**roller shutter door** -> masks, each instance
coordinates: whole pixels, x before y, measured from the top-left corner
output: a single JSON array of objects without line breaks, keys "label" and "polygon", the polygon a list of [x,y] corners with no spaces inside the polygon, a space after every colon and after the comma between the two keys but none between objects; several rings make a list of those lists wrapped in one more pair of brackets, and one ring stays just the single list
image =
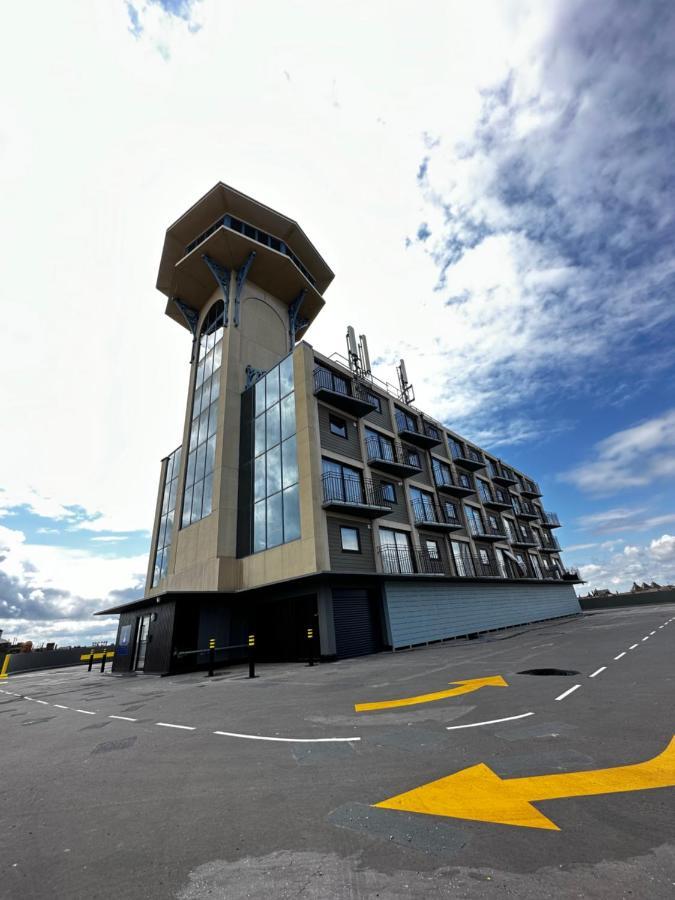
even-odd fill
[{"label": "roller shutter door", "polygon": [[366,590],[334,590],[333,595],[333,610],[336,645],[336,655],[340,658],[359,656],[376,652],[381,649],[379,619],[374,602]]}]

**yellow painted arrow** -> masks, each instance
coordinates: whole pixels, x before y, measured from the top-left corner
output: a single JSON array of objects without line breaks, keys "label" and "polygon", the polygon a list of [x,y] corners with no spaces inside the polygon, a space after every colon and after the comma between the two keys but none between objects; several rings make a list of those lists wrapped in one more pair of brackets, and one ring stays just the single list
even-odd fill
[{"label": "yellow painted arrow", "polygon": [[675,786],[675,736],[665,750],[653,759],[636,764],[597,770],[508,779],[503,779],[484,764],[476,765],[376,804],[381,808],[524,827],[559,830],[558,826],[534,807],[533,802],[563,798],[635,791]]},{"label": "yellow painted arrow", "polygon": [[472,692],[486,686],[501,687],[509,686],[502,676],[491,676],[452,682],[450,682],[458,686],[448,690],[400,699],[357,704],[354,707],[356,712],[360,712],[408,706],[435,701]]}]

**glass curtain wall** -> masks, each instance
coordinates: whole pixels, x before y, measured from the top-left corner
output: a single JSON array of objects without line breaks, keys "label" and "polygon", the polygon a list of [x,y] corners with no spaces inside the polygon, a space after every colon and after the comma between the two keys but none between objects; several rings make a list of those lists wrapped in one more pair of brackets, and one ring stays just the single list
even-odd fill
[{"label": "glass curtain wall", "polygon": [[158,533],[154,567],[153,572],[152,587],[157,586],[159,580],[167,574],[169,552],[173,533],[179,470],[180,468],[181,448],[179,447],[168,458],[165,476],[162,501],[160,523]]},{"label": "glass curtain wall", "polygon": [[254,460],[253,492],[254,496],[253,551],[258,552],[300,538],[300,526],[295,406],[292,356],[288,356],[255,385]]},{"label": "glass curtain wall", "polygon": [[186,527],[210,514],[212,510],[213,476],[215,461],[216,432],[222,351],[224,305],[222,299],[211,307],[202,325],[199,341],[199,353],[197,365],[189,442],[189,451],[186,474],[183,509],[181,525]]}]

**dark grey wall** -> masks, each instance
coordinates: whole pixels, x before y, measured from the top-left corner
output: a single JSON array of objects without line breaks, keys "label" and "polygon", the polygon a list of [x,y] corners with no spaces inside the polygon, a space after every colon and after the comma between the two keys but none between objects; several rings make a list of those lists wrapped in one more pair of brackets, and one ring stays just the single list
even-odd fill
[{"label": "dark grey wall", "polygon": [[369,384],[369,390],[380,399],[382,412],[375,411],[367,414],[362,421],[366,424],[370,423],[374,425],[383,427],[392,432],[392,423],[389,406],[389,399],[372,389]]},{"label": "dark grey wall", "polygon": [[[360,460],[362,459],[358,427],[355,427],[355,421],[340,411],[334,411],[319,402],[318,407],[321,447],[347,457]],[[346,422],[347,428],[347,439],[334,434],[330,430],[329,419],[331,415]]]},{"label": "dark grey wall", "polygon": [[[35,651],[28,653],[11,654],[8,670],[8,674],[40,669],[47,669],[79,665],[86,665],[87,661],[81,661],[81,656],[89,653],[89,647]],[[100,667],[100,660],[95,660],[94,665]],[[4,660],[4,654],[0,652],[0,659]],[[102,648],[94,650],[99,654]],[[113,650],[112,645],[108,649]]]},{"label": "dark grey wall", "polygon": [[431,487],[433,483],[431,477],[431,466],[427,451],[410,444],[402,442],[403,446],[409,450],[418,454],[422,468],[422,472],[414,476],[411,480],[423,483]]},{"label": "dark grey wall", "polygon": [[675,590],[665,590],[646,593],[626,593],[613,595],[606,597],[579,599],[582,610],[600,610],[600,609],[662,604],[667,603],[675,603]]},{"label": "dark grey wall", "polygon": [[[366,572],[372,573],[375,569],[375,563],[372,538],[372,532],[364,522],[327,516],[328,539],[331,563],[331,569],[335,571]],[[341,547],[340,525],[358,529],[360,537],[361,553],[344,552]]]},{"label": "dark grey wall", "polygon": [[385,482],[393,483],[397,502],[389,504],[393,512],[379,520],[381,524],[386,526],[387,522],[409,523],[405,492],[405,483],[400,481],[398,477],[379,473],[373,470],[372,477],[374,484],[378,486]]}]

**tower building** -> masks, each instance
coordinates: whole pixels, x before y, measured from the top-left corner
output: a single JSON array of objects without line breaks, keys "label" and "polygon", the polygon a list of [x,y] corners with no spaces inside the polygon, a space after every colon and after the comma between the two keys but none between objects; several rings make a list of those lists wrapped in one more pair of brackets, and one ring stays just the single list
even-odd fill
[{"label": "tower building", "polygon": [[259,656],[274,659],[298,659],[307,654],[308,628],[322,659],[338,658],[419,644],[580,612],[573,587],[579,575],[564,568],[554,530],[560,524],[555,514],[545,511],[537,483],[417,409],[403,361],[396,388],[380,381],[371,373],[366,338],[348,330],[346,355],[324,356],[302,338],[322,307],[334,273],[296,222],[220,182],[167,229],[156,286],[167,298],[166,312],[185,332],[191,358],[184,427],[177,447],[162,461],[144,598],[100,614],[120,614],[114,669],[172,673],[198,664],[205,657],[186,651],[241,645],[254,633]]}]

